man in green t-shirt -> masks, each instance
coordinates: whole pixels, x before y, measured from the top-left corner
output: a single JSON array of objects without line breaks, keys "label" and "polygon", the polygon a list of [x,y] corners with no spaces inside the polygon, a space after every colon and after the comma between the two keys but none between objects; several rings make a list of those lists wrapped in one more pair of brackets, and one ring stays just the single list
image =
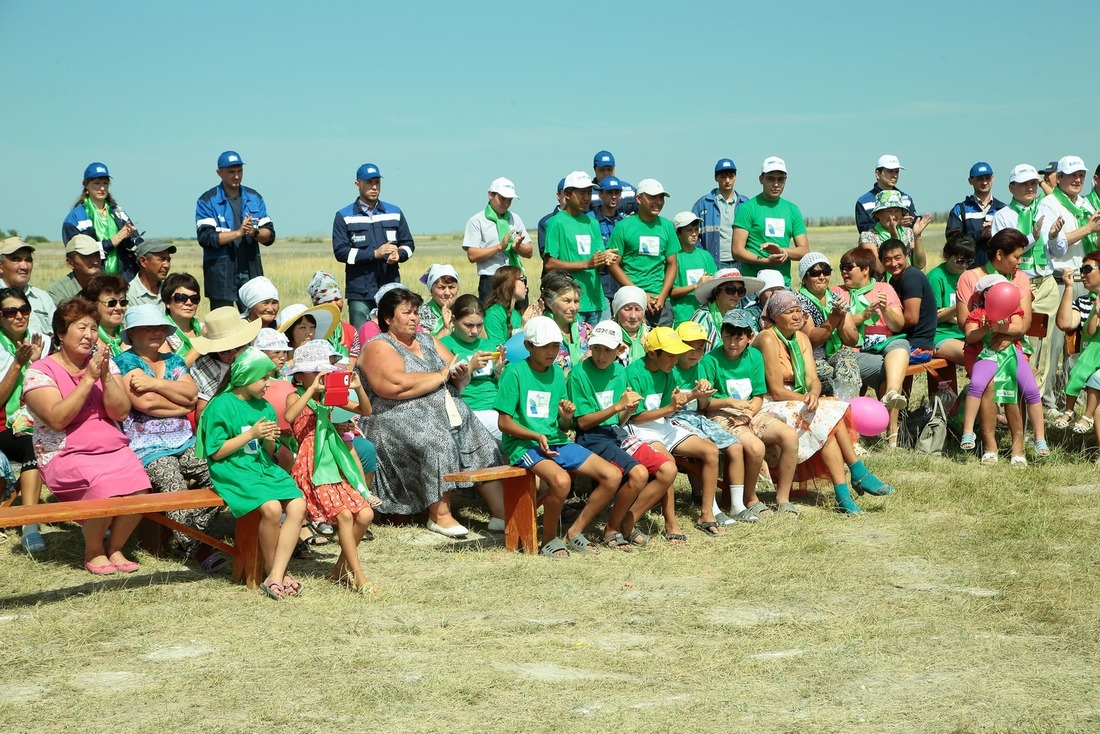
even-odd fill
[{"label": "man in green t-shirt", "polygon": [[[542,497],[543,517],[541,554],[553,558],[567,557],[571,552],[593,555],[600,550],[583,535],[584,529],[608,503],[622,482],[622,473],[611,464],[588,450],[568,440],[565,431],[573,428],[575,407],[566,397],[565,373],[555,364],[562,337],[560,329],[550,317],[539,316],[531,319],[524,327],[524,344],[529,354],[525,360],[509,363],[501,375],[493,407],[498,413],[498,427],[503,435],[501,448],[510,464],[527,469],[540,478],[547,489]],[[570,471],[593,480],[594,488],[584,508],[562,538],[556,536],[563,504],[571,488]]]},{"label": "man in green t-shirt", "polygon": [[701,306],[695,295],[695,288],[700,284],[712,279],[716,275],[717,267],[711,252],[697,246],[700,236],[700,230],[703,220],[691,211],[678,213],[673,221],[681,251],[676,255],[677,263],[677,272],[670,295],[672,304],[674,325],[678,326],[682,323],[691,320],[692,316]]},{"label": "man in green t-shirt", "polygon": [[617,261],[617,256],[605,248],[598,221],[587,214],[594,184],[588,174],[582,171],[575,171],[565,178],[565,207],[547,221],[544,271],[559,269],[568,271],[580,287],[579,320],[595,326],[601,319],[605,309],[605,300],[598,269]]},{"label": "man in green t-shirt", "polygon": [[621,261],[608,266],[612,276],[621,287],[633,285],[643,289],[648,296],[647,321],[651,326],[671,326],[673,322],[672,308],[668,300],[677,272],[676,254],[680,249],[672,222],[660,216],[668,194],[656,179],[645,179],[638,183],[637,191],[638,211],[636,216],[628,217],[617,224],[610,239],[609,248],[621,253]]},{"label": "man in green t-shirt", "polygon": [[786,285],[790,284],[789,266],[782,266],[786,262],[800,260],[809,250],[806,226],[800,210],[797,206],[781,197],[787,181],[787,169],[784,160],[773,156],[763,162],[759,179],[763,187],[762,193],[737,207],[733,225],[732,250],[734,259],[742,264],[740,268],[743,275],[754,276],[762,269],[782,269]]}]

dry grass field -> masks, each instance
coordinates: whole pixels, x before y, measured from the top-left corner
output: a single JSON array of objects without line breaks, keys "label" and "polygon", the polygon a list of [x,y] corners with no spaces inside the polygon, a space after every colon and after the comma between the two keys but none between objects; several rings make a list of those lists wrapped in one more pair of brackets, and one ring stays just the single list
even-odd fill
[{"label": "dry grass field", "polygon": [[[1100,650],[1096,620],[1100,597],[1100,481],[1081,441],[1051,430],[1055,455],[1043,465],[979,467],[973,455],[930,457],[875,449],[866,462],[899,491],[889,498],[863,498],[864,516],[847,519],[829,512],[825,495],[801,494],[802,516],[737,525],[715,540],[691,529],[685,548],[659,540],[647,549],[560,561],[507,554],[500,537],[483,532],[487,516],[478,501],[459,501],[459,516],[477,533],[455,543],[418,528],[376,527],[377,539],[360,547],[364,568],[383,594],[362,598],[323,580],[336,554],[326,545],[316,560],[291,564],[306,586],[301,597],[280,603],[173,560],[136,553],[143,570],[131,576],[95,579],[79,568],[81,537],[75,524],[46,528],[49,551],[32,560],[18,550],[18,533],[0,547],[0,632],[6,640],[0,675],[0,729],[7,732],[200,732],[204,734],[269,731],[528,732],[1040,733],[1100,732]],[[264,259],[287,304],[296,301],[314,269],[334,267],[326,243],[282,242]],[[422,238],[409,282],[431,261],[462,260],[457,236]],[[811,231],[811,242],[835,257],[856,238],[850,230]],[[696,511],[681,479],[678,511],[687,529]],[[197,269],[196,246],[189,242],[175,260],[177,269]],[[54,277],[42,247],[34,280],[42,286]],[[641,524],[659,536],[661,519],[652,515]]]}]

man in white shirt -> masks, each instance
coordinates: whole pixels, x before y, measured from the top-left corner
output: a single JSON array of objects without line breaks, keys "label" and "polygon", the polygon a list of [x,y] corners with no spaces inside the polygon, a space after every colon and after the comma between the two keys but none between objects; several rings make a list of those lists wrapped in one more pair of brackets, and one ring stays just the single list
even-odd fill
[{"label": "man in white shirt", "polygon": [[[1030,279],[1033,298],[1032,305],[1033,312],[1045,314],[1049,318],[1047,334],[1042,338],[1030,337],[1033,351],[1031,363],[1036,372],[1036,381],[1041,386],[1043,403],[1049,410],[1057,410],[1054,383],[1058,360],[1057,355],[1061,355],[1064,342],[1064,333],[1056,327],[1053,316],[1057,311],[1061,296],[1042,233],[1045,220],[1039,211],[1038,191],[1041,176],[1031,164],[1021,164],[1012,169],[1009,180],[1009,189],[1013,199],[1007,205],[996,212],[991,223],[991,236],[1004,229],[1015,229],[1028,236],[1028,246],[1018,268]],[[1057,237],[1063,224],[1055,221],[1048,230],[1050,236]]]},{"label": "man in white shirt", "polygon": [[492,277],[501,266],[512,265],[523,269],[519,258],[532,258],[533,245],[520,217],[509,210],[513,201],[517,197],[513,181],[502,177],[493,180],[488,191],[488,203],[483,211],[478,212],[469,219],[466,226],[462,246],[470,263],[476,264],[479,277],[478,292],[479,299],[484,303],[490,294]]},{"label": "man in white shirt", "polygon": [[46,291],[28,284],[33,270],[33,253],[35,248],[19,237],[9,237],[0,242],[0,284],[23,291],[32,309],[29,327],[31,331],[45,335],[53,335],[52,320],[55,308],[53,301]]}]

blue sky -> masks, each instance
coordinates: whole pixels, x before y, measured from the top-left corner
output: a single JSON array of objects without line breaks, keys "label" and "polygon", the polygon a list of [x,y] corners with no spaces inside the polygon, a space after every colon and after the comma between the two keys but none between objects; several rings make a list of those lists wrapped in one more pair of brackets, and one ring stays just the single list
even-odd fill
[{"label": "blue sky", "polygon": [[824,3],[820,2],[568,3],[311,3],[113,2],[97,4],[6,0],[0,4],[0,28],[5,60],[0,75],[4,115],[0,227],[59,239],[61,222],[79,193],[83,168],[94,159],[109,164],[114,195],[149,236],[193,235],[195,198],[215,183],[216,155],[231,147],[246,160],[245,183],[262,192],[281,235],[329,234],[334,212],[354,199],[354,171],[362,161],[378,163],[385,177],[382,198],[402,206],[414,233],[460,231],[469,215],[484,207],[489,180],[501,174],[514,179],[520,198],[513,207],[531,226],[552,207],[555,182],[574,168],[590,171],[594,152],[606,147],[618,157],[618,175],[629,181],[657,177],[672,194],[664,212],[671,217],[713,187],[713,164],[726,155],[739,164],[738,191],[755,195],[760,162],[770,154],[786,158],[790,173],[787,195],[810,217],[845,215],[871,183],[877,156],[894,152],[905,167],[900,183],[922,211],[943,211],[970,191],[965,178],[973,161],[988,160],[998,174],[994,192],[1007,199],[1007,172],[1019,161],[1038,165],[1072,152],[1094,168],[1100,158],[1095,141],[1100,100],[1095,51],[1084,36],[1077,45],[1058,45],[1063,34],[1098,25],[1098,5],[1079,2],[1060,22],[1031,2]]}]

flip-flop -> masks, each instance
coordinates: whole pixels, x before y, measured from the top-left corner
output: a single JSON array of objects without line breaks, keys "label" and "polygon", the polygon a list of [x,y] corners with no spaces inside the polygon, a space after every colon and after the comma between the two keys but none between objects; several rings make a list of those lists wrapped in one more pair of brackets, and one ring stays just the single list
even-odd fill
[{"label": "flip-flop", "polygon": [[280,602],[286,598],[286,593],[281,585],[274,582],[270,584],[261,584],[260,589],[272,599]]},{"label": "flip-flop", "polygon": [[745,509],[746,517],[750,522],[753,521],[758,520],[766,513],[770,513],[771,509],[762,501],[758,501]]},{"label": "flip-flop", "polygon": [[716,521],[694,522],[694,527],[707,535],[711,537],[717,537],[724,534],[719,524]]},{"label": "flip-flop", "polygon": [[565,545],[569,551],[585,555],[596,555],[600,553],[598,547],[590,541],[581,533],[566,541]]},{"label": "flip-flop", "polygon": [[739,521],[723,512],[718,512],[715,516],[716,521],[722,526],[726,527],[735,525]]},{"label": "flip-flop", "polygon": [[[546,557],[554,559],[564,559],[570,556],[569,550],[561,540],[560,538],[555,538],[545,543],[540,549],[539,553]],[[557,555],[563,551],[565,555]]]},{"label": "flip-flop", "polygon": [[301,593],[302,585],[299,581],[288,575],[285,575],[282,586],[285,592],[288,596],[297,596]]},{"label": "flip-flop", "polygon": [[782,502],[777,505],[776,510],[780,513],[784,513],[791,514],[797,517],[800,513],[797,507],[793,503],[787,502]]},{"label": "flip-flop", "polygon": [[610,549],[625,552],[632,552],[633,548],[631,543],[620,533],[616,532],[609,536],[605,537],[602,541],[604,545]]},{"label": "flip-flop", "polygon": [[627,537],[628,542],[637,547],[644,547],[650,545],[650,537],[634,527]]},{"label": "flip-flop", "polygon": [[666,533],[664,536],[665,540],[673,544],[682,545],[688,545],[688,540],[687,536],[681,533]]}]

